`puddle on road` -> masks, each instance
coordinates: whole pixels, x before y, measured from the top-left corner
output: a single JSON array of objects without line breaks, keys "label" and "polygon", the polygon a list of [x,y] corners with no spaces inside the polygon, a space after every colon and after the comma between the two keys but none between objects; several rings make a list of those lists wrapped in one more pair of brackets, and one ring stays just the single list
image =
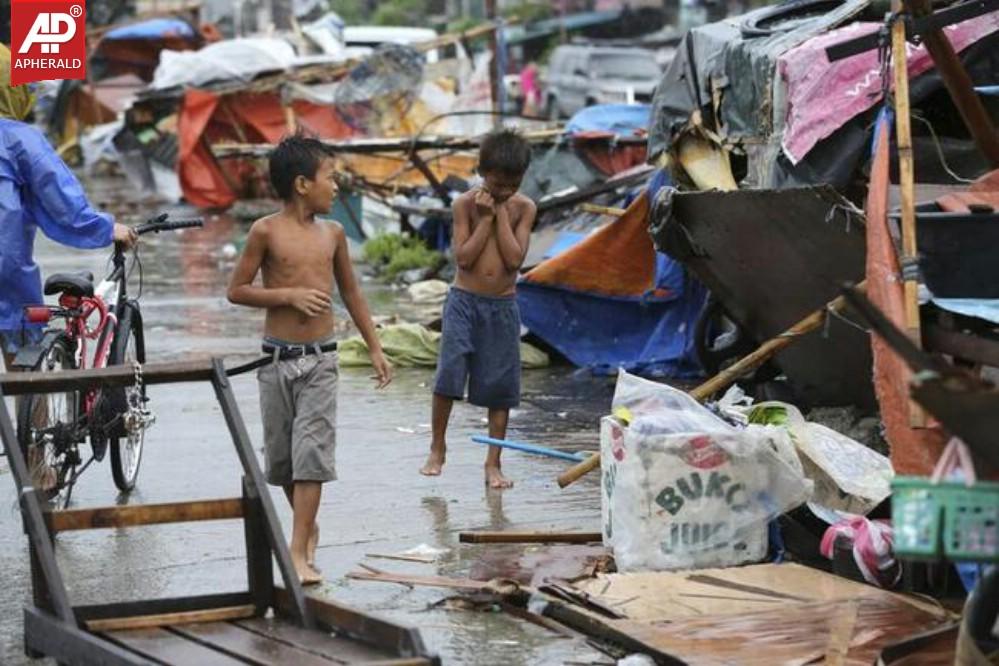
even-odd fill
[{"label": "puddle on road", "polygon": [[[497,612],[427,609],[453,591],[349,580],[344,575],[363,561],[386,571],[459,577],[519,574],[524,561],[546,559],[538,548],[458,544],[458,532],[475,529],[598,530],[600,518],[598,479],[593,475],[563,491],[554,482],[567,463],[513,452],[504,453],[504,470],[517,484],[504,494],[486,490],[481,480],[485,448],[468,438],[485,430],[483,410],[456,404],[449,437],[448,464],[442,477],[430,480],[416,473],[427,452],[431,369],[402,369],[388,390],[376,393],[365,369],[344,369],[339,390],[337,466],[341,479],[325,488],[320,514],[323,541],[316,559],[329,581],[321,591],[337,600],[419,628],[428,646],[450,664],[520,666],[608,660],[584,644]],[[144,238],[141,246],[143,311],[149,360],[173,360],[195,356],[256,354],[263,313],[229,304],[223,293],[247,224],[220,216],[206,218],[206,228]],[[61,536],[59,551],[74,602],[84,603],[236,590],[245,585],[242,532],[238,525],[203,523]],[[156,502],[237,495],[240,470],[209,387],[155,386],[150,395],[159,420],[149,435],[134,502]],[[564,367],[524,372],[524,403],[512,413],[509,437],[569,450],[595,450],[598,446],[598,417],[608,410],[614,382]],[[0,607],[14,609],[29,599],[29,571],[20,521],[12,511],[4,511],[0,526],[0,567],[13,582],[0,588]],[[35,253],[45,275],[62,270],[93,270],[98,277],[106,272],[107,254],[64,249],[39,237]],[[117,500],[105,462],[85,474],[74,496],[77,506],[111,505]],[[1,663],[27,663],[20,651],[20,613],[10,613],[0,619]],[[433,565],[365,559],[368,553],[396,554],[423,543],[449,551]],[[260,443],[260,425],[253,377],[233,381],[253,441]],[[363,284],[376,315],[405,315],[406,308],[392,289],[367,281]],[[136,205],[118,211],[122,221],[135,223],[159,210]],[[10,475],[0,473],[0,512],[15,499]],[[281,497],[275,496],[284,527],[290,528],[290,514]],[[96,182],[97,200],[121,184]],[[129,285],[137,294],[139,273],[134,271]],[[176,217],[193,214],[179,209]]]}]

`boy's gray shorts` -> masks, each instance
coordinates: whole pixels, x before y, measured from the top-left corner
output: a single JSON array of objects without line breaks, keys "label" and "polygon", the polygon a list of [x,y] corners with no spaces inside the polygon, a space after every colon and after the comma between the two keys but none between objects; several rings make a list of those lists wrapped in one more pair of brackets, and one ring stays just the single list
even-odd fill
[{"label": "boy's gray shorts", "polygon": [[442,336],[433,393],[459,400],[464,399],[466,383],[468,387],[468,402],[477,406],[498,409],[517,407],[520,400],[520,316],[515,296],[503,297],[487,297],[453,287],[449,291],[444,307]]},{"label": "boy's gray shorts", "polygon": [[264,431],[265,471],[268,484],[284,486],[299,481],[331,481],[337,479],[335,467],[336,425],[336,398],[338,378],[338,356],[336,351],[322,354],[312,354],[293,359],[275,361],[258,369],[260,405]]}]

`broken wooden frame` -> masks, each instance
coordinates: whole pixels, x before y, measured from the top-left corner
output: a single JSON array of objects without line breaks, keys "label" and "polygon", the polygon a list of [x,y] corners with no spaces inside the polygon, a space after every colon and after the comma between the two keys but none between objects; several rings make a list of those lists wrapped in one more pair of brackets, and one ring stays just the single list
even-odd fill
[{"label": "broken wooden frame", "polygon": [[999,389],[970,373],[951,365],[944,359],[921,350],[874,305],[860,292],[853,288],[844,288],[843,295],[861,319],[901,357],[914,373],[911,390],[912,398],[938,419],[949,432],[961,438],[973,452],[977,463],[984,463],[999,471],[999,447],[995,442],[995,432],[999,425]]},{"label": "broken wooden frame", "polygon": [[[15,482],[29,545],[33,601],[24,611],[24,645],[29,657],[49,656],[62,663],[123,665],[185,662],[239,663],[230,654],[257,663],[349,663],[359,659],[397,666],[440,663],[426,649],[418,632],[328,601],[306,597],[293,566],[276,511],[221,360],[145,365],[142,376],[145,385],[206,381],[211,382],[244,471],[241,498],[52,511],[34,486],[3,397],[133,385],[136,373],[131,366],[46,373],[11,373],[0,376],[0,433]],[[72,606],[55,555],[53,537],[57,532],[236,518],[244,520],[248,590],[244,592]],[[272,557],[276,559],[285,587],[275,586]],[[273,609],[274,619],[264,617]]]}]

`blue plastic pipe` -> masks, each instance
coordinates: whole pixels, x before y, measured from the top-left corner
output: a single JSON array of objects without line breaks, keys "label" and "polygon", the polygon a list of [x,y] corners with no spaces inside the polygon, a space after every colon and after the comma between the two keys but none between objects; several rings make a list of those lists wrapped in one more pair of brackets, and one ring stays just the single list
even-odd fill
[{"label": "blue plastic pipe", "polygon": [[472,440],[478,443],[512,449],[544,456],[578,462],[585,460],[589,456],[579,453],[570,453],[556,450],[538,445],[508,440],[502,440],[484,436],[471,436]]}]

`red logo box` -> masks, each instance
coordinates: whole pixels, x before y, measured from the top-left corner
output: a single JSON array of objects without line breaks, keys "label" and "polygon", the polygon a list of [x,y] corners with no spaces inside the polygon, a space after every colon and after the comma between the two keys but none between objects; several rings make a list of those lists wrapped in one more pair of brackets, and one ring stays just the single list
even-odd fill
[{"label": "red logo box", "polygon": [[11,0],[11,84],[16,85],[45,80],[70,79],[86,79],[86,23],[85,0]]}]

